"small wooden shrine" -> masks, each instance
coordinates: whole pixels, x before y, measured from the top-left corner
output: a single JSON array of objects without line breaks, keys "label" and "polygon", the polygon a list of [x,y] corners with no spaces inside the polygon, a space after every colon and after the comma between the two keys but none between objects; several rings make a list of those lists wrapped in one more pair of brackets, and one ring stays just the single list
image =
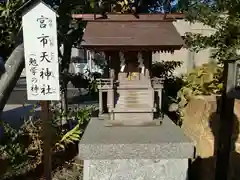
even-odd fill
[{"label": "small wooden shrine", "polygon": [[96,51],[104,51],[109,69],[106,78],[99,79],[99,117],[107,121],[105,125],[109,126],[124,125],[136,126],[141,125],[161,125],[161,107],[163,83],[163,79],[151,77],[152,53],[156,51],[165,52],[165,51],[172,52],[181,48],[183,44],[183,40],[172,23],[175,19],[174,14],[166,18],[163,14],[140,14],[137,18],[130,14],[121,14],[123,15],[109,14],[106,19],[99,18],[89,19],[84,33],[82,47]]}]

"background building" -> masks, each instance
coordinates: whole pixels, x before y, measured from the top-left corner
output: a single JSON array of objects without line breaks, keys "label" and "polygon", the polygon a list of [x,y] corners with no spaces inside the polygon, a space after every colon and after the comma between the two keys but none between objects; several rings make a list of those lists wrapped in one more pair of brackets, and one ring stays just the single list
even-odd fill
[{"label": "background building", "polygon": [[[196,52],[192,52],[188,49],[184,47],[180,50],[178,50],[173,53],[175,54],[167,53],[154,53],[153,56],[153,61],[180,61],[182,62],[182,66],[176,69],[175,72],[176,75],[180,75],[184,73],[186,73],[193,68],[214,60],[210,58],[213,50],[212,48],[205,49],[197,53]],[[211,29],[211,28],[200,23],[197,23],[191,24],[183,19],[180,19],[173,23],[178,31],[182,37],[184,36],[186,32],[199,33],[208,36],[214,33],[214,29]]]}]

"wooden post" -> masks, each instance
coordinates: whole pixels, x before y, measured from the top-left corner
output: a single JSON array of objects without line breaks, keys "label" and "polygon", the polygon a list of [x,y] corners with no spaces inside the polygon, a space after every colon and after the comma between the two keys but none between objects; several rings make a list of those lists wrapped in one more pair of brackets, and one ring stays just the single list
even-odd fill
[{"label": "wooden post", "polygon": [[97,4],[96,0],[94,0],[94,20],[96,20],[96,2]]},{"label": "wooden post", "polygon": [[162,113],[162,88],[159,88],[158,91],[159,105],[159,109]]},{"label": "wooden post", "polygon": [[215,180],[228,180],[229,160],[230,154],[232,149],[231,148],[231,140],[233,128],[234,120],[234,99],[233,97],[229,97],[228,95],[234,86],[234,77],[233,79],[234,71],[234,62],[225,62],[224,65],[224,91],[221,98],[220,117],[220,128],[218,134],[219,139],[218,142],[217,146],[216,163]]},{"label": "wooden post", "polygon": [[43,127],[44,145],[44,176],[45,180],[50,180],[52,179],[51,172],[52,168],[51,153],[52,155],[51,148],[51,115],[49,105],[50,105],[50,101],[41,101],[41,118],[43,123]]},{"label": "wooden post", "polygon": [[111,92],[111,108],[114,108],[115,104],[115,98],[114,93],[114,89],[112,87]]},{"label": "wooden post", "polygon": [[103,95],[102,97],[103,94],[102,89],[99,89],[99,115],[100,117],[103,113]]},{"label": "wooden post", "polygon": [[51,115],[49,107],[50,101],[59,101],[62,99],[60,97],[59,66],[57,28],[57,15],[55,11],[41,1],[37,3],[31,1],[28,8],[23,12],[22,21],[23,32],[24,52],[26,73],[27,91],[28,100],[33,100],[40,101],[41,107],[41,119],[43,124],[44,158],[44,174],[45,180],[51,180],[51,132]]}]

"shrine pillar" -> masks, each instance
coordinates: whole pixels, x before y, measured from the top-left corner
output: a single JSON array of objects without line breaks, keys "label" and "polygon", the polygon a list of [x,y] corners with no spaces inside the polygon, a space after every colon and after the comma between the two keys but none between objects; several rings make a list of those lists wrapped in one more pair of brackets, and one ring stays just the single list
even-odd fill
[{"label": "shrine pillar", "polygon": [[145,77],[148,79],[152,78],[151,77],[151,67],[152,59],[151,55],[152,57],[152,52],[150,51],[144,51],[146,52],[142,52],[143,63],[145,70]]},{"label": "shrine pillar", "polygon": [[143,55],[142,52],[138,52],[138,59],[139,67],[141,71],[140,72],[144,77],[145,75],[145,73],[146,69],[144,63]]},{"label": "shrine pillar", "polygon": [[107,103],[108,109],[113,109],[114,107],[115,100],[114,85],[113,85],[115,80],[117,79],[116,72],[115,63],[118,62],[118,58],[116,58],[116,53],[109,53],[109,59],[108,57],[109,67],[109,73],[110,87],[107,92]]},{"label": "shrine pillar", "polygon": [[[126,66],[126,61],[125,57],[124,52],[122,52],[120,51],[118,55],[119,57],[119,69],[118,78],[121,78],[119,80],[123,78],[123,73],[124,75],[124,79],[126,76],[126,75],[125,71],[127,67]],[[122,74],[119,74],[120,73]]]},{"label": "shrine pillar", "polygon": [[99,116],[103,114],[103,93],[101,88],[99,88]]}]

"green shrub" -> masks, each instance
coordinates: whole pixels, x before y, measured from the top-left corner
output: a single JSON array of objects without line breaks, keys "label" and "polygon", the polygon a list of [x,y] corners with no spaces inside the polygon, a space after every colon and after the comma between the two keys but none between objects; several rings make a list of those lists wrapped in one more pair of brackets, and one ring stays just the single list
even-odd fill
[{"label": "green shrub", "polygon": [[178,93],[178,96],[181,101],[183,107],[184,106],[192,96],[201,95],[205,95],[220,94],[222,90],[223,86],[223,69],[220,64],[214,63],[207,63],[209,64],[204,64],[201,66],[192,70],[190,73],[183,77],[184,85],[180,90]]},{"label": "green shrub", "polygon": [[153,78],[154,77],[159,77],[170,78],[174,76],[173,73],[176,68],[181,66],[182,63],[179,61],[162,61],[160,62],[153,62],[151,70]]},{"label": "green shrub", "polygon": [[204,64],[201,66],[194,69],[189,73],[185,76],[183,78],[183,86],[178,92],[179,111],[181,118],[183,115],[183,110],[184,108],[192,97],[200,95],[212,95],[219,94],[222,92],[223,88],[223,69],[222,65],[217,63],[212,62],[210,63]]},{"label": "green shrub", "polygon": [[164,84],[162,104],[162,110],[163,112],[168,114],[169,112],[168,111],[170,104],[175,103],[177,100],[177,92],[181,89],[182,85],[182,79],[175,76],[174,74],[174,70],[178,67],[180,67],[182,63],[179,61],[163,61],[159,62],[154,62],[152,65],[152,70],[151,68],[152,74],[152,76],[155,77],[164,78]]},{"label": "green shrub", "polygon": [[[81,135],[85,129],[90,119],[92,113],[95,109],[94,107],[88,106],[90,107],[80,108],[82,109],[76,108],[69,111],[67,117],[68,121],[72,121],[69,123],[71,124],[70,129],[61,129],[61,132],[57,133],[56,134],[56,138],[57,140],[54,148],[59,149],[64,149],[66,148],[68,144],[72,144],[79,141],[81,137]],[[55,116],[57,117],[55,118],[60,120],[62,116]],[[58,135],[61,134],[60,136]]]},{"label": "green shrub", "polygon": [[[2,170],[0,175],[0,179],[5,179],[12,178],[25,175],[29,172],[34,170],[42,163],[43,155],[43,134],[42,121],[38,117],[34,117],[36,118],[31,118],[24,122],[22,126],[19,130],[15,130],[7,124],[0,120],[0,126],[4,131],[1,139],[0,152],[0,162],[7,162],[3,165],[7,166],[4,170]],[[55,107],[52,111],[54,115],[52,121],[52,152],[56,153],[60,151],[67,151],[67,147],[70,145],[78,142],[87,125],[92,113],[95,111],[95,107],[87,106],[83,108],[75,108],[68,111],[67,119],[70,123],[72,127],[67,126],[62,126],[59,122],[63,116],[60,109]]]}]

